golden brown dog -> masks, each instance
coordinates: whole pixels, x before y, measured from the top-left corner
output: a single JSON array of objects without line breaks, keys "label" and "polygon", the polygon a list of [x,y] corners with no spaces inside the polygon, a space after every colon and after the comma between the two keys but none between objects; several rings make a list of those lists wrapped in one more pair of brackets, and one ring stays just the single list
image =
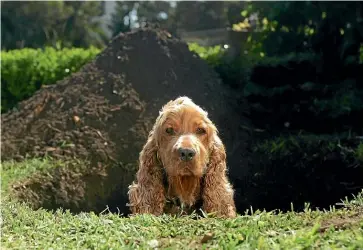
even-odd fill
[{"label": "golden brown dog", "polygon": [[226,155],[224,146],[218,135],[217,128],[207,116],[207,112],[195,104],[187,97],[181,97],[169,102],[163,107],[145,144],[140,154],[139,163],[139,169],[136,177],[137,181],[130,184],[128,193],[130,210],[134,214],[147,213],[159,215],[167,211],[166,207],[167,200],[179,199],[182,206],[193,207],[200,200],[202,211],[209,213],[213,213],[220,217],[236,217],[236,211],[234,201],[234,191],[226,175]]}]

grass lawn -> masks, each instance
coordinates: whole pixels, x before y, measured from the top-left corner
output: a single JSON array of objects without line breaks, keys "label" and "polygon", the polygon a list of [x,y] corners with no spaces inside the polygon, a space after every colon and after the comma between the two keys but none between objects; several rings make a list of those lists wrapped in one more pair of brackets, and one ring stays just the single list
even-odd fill
[{"label": "grass lawn", "polygon": [[59,210],[52,212],[41,209],[34,211],[25,204],[12,199],[7,187],[15,180],[25,177],[29,174],[34,173],[39,165],[42,170],[49,168],[47,161],[31,160],[24,163],[2,163],[2,197],[1,202],[2,222],[1,249],[133,249],[137,248],[146,249],[262,249],[363,249],[363,193],[359,194],[353,200],[345,201],[343,208],[339,209],[332,208],[328,211],[312,211],[307,207],[304,212],[275,213],[271,212],[250,211],[248,215],[241,215],[234,219],[196,218],[196,216],[173,217],[165,215],[158,217],[147,215],[143,215],[127,218],[105,212],[99,216],[93,213],[82,213],[74,215],[68,211]]}]

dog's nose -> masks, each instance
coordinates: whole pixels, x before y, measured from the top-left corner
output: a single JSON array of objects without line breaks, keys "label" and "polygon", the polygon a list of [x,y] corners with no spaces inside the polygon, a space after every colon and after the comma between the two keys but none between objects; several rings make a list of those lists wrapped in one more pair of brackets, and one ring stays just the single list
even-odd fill
[{"label": "dog's nose", "polygon": [[183,161],[188,161],[192,160],[196,153],[197,152],[193,149],[187,148],[179,148],[178,151],[180,158]]}]

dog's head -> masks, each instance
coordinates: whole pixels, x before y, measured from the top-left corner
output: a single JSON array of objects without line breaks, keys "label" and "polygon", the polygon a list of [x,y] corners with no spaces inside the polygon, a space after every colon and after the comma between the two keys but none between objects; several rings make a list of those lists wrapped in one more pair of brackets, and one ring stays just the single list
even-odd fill
[{"label": "dog's head", "polygon": [[154,126],[153,133],[155,143],[157,147],[157,155],[162,164],[170,176],[179,176],[192,175],[198,177],[202,176],[210,159],[211,150],[216,142],[222,144],[217,135],[217,131],[216,127],[208,117],[207,112],[193,102],[187,97],[181,97],[169,102],[162,108]]}]

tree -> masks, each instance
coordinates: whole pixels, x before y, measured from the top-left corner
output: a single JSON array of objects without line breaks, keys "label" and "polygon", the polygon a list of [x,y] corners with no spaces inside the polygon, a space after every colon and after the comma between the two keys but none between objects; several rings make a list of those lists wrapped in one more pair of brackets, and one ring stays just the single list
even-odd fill
[{"label": "tree", "polygon": [[144,27],[147,23],[151,23],[156,24],[161,27],[172,32],[174,31],[173,19],[174,9],[171,3],[167,1],[116,1],[116,11],[113,13],[110,28],[112,31],[113,36],[121,32],[127,32],[133,28]]},{"label": "tree", "polygon": [[1,25],[2,49],[13,49],[27,47],[38,48],[46,46],[56,46],[57,42],[61,42],[63,46],[68,46],[87,47],[91,45],[101,46],[104,42],[105,37],[103,32],[100,28],[100,23],[97,17],[101,16],[103,12],[102,7],[102,2],[86,1],[69,2],[63,1],[30,2],[26,1],[15,2],[9,1],[4,1],[1,5]]},{"label": "tree", "polygon": [[115,13],[112,16],[112,22],[110,27],[114,35],[131,30],[133,28],[142,27],[149,23],[153,23],[175,35],[178,30],[199,30],[229,27],[242,19],[239,11],[247,4],[244,2],[229,2],[217,1],[219,2],[197,1],[192,2],[184,1],[177,2],[161,1],[118,1]]},{"label": "tree", "polygon": [[131,30],[132,22],[132,16],[135,6],[136,1],[117,1],[115,11],[112,15],[111,19],[111,23],[109,26],[112,32],[112,36],[114,36],[121,32],[126,32]]},{"label": "tree", "polygon": [[258,13],[257,28],[262,35],[258,38],[260,43],[263,44],[262,52],[272,55],[281,55],[291,51],[304,52],[315,50],[330,51],[326,53],[334,53],[340,49],[351,50],[354,42],[354,51],[359,50],[359,45],[362,41],[363,35],[362,21],[363,23],[362,2],[338,2],[333,4],[325,2],[308,2],[276,2],[272,4],[264,2],[251,2],[241,11],[244,18],[248,19],[249,15],[253,13]]},{"label": "tree", "polygon": [[69,41],[67,46],[84,47],[88,47],[92,45],[99,47],[105,44],[108,39],[105,33],[101,27],[101,23],[99,19],[104,13],[103,1],[66,1],[65,4],[71,8],[72,12],[68,17],[65,25],[64,36],[64,41]]},{"label": "tree", "polygon": [[228,26],[228,20],[227,16],[228,6],[228,2],[218,1],[196,1],[192,2],[186,1],[182,1],[177,3],[175,16],[176,15],[175,19],[178,23],[177,24],[178,29],[189,30],[198,30],[219,28],[223,28]]},{"label": "tree", "polygon": [[48,43],[53,43],[58,39],[60,31],[62,28],[62,20],[64,23],[71,10],[61,2],[16,2],[7,1],[2,2],[1,19],[1,25],[2,49],[12,49],[26,47],[40,47]]}]

